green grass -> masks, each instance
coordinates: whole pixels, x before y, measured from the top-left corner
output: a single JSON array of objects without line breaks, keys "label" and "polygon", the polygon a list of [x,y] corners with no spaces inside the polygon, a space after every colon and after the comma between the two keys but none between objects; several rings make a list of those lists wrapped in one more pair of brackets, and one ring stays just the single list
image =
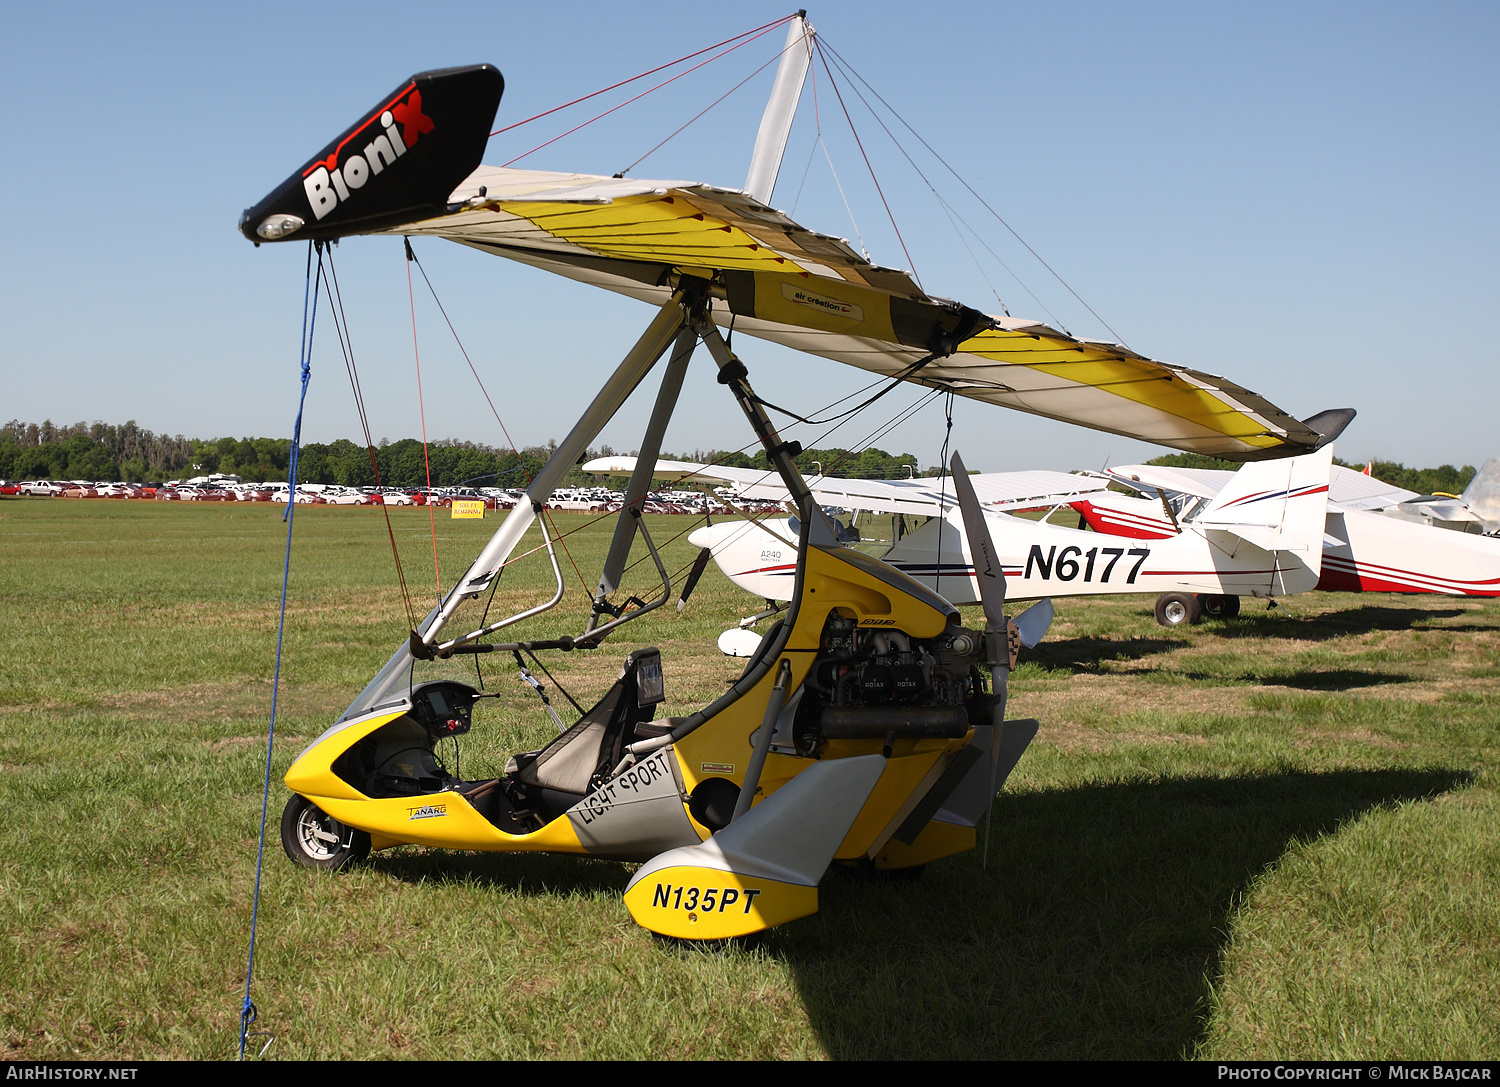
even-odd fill
[{"label": "green grass", "polygon": [[[829,873],[817,915],[713,954],[679,949],[636,927],[620,900],[630,866],[575,858],[392,851],[335,878],[293,868],[275,840],[285,766],[338,714],[404,635],[406,620],[378,510],[298,509],[255,979],[260,1025],[278,1035],[268,1058],[411,1058],[1490,1057],[1500,1025],[1499,603],[1444,598],[1308,594],[1268,613],[1249,600],[1242,619],[1167,632],[1152,622],[1149,597],[1062,601],[1053,631],[1013,676],[1012,713],[1039,717],[1043,730],[997,802],[987,868],[977,853],[936,863],[914,884]],[[0,1040],[11,1060],[232,1056],[244,977],[285,526],[271,507],[24,500],[0,503],[0,841]],[[604,690],[631,646],[663,646],[671,713],[711,700],[740,669],[716,653],[714,637],[756,606],[710,568],[687,609],[662,608],[603,651],[546,658],[558,678],[585,704]],[[536,699],[499,660],[484,663],[488,699],[463,750],[463,773],[474,778],[551,733]],[[419,613],[433,600],[432,544],[426,511],[391,510]],[[445,586],[496,523],[437,521]],[[506,572],[493,612],[550,595],[550,574],[538,555]],[[596,574],[611,525],[565,514],[556,519],[581,570]],[[538,638],[578,632],[579,579],[566,557],[567,605],[523,628]],[[650,522],[659,543],[689,527],[684,518]],[[693,557],[682,538],[665,547],[674,572]],[[643,595],[653,582],[646,563],[632,570],[630,588]],[[473,662],[431,666],[474,680]]]}]

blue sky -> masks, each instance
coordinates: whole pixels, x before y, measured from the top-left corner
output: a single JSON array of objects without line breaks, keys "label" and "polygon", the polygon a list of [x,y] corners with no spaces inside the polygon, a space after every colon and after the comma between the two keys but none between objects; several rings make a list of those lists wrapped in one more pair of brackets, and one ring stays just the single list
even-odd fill
[{"label": "blue sky", "polygon": [[[1500,6],[1489,4],[827,4],[808,9],[813,24],[1136,351],[1230,377],[1299,416],[1346,404],[1361,411],[1337,450],[1344,458],[1475,464],[1500,451],[1494,416],[1500,350],[1489,330],[1500,284],[1497,212]],[[304,247],[249,245],[234,229],[238,215],[411,72],[488,60],[508,81],[497,128],[787,13],[775,5],[490,5],[479,9],[379,3],[221,6],[150,4],[16,7],[1,45],[10,79],[1,221],[4,418],[125,421],[188,436],[287,435],[294,409]],[[563,436],[585,399],[650,319],[645,307],[442,242],[418,249],[515,439],[528,445]],[[1110,333],[929,159],[918,163],[1018,279],[987,256],[977,265],[932,196],[868,116],[851,107],[918,272],[929,292],[1056,322],[1081,335]],[[336,251],[375,437],[418,434],[405,269],[396,239],[348,239]],[[806,95],[773,201],[811,228],[862,240],[880,263],[908,264],[819,71],[821,130],[854,212],[852,224],[821,152]],[[609,174],[622,168],[779,49],[780,31],[518,165]],[[960,405],[953,436],[972,468],[1093,467],[1156,455],[1155,447],[994,409]],[[770,69],[630,173],[742,185]],[[428,435],[503,442],[434,310],[417,299]],[[770,400],[811,410],[863,384],[861,373],[742,340],[756,388]],[[740,445],[750,437],[705,362],[695,366],[668,449]],[[343,368],[327,335],[320,337],[304,435],[318,441],[359,433]],[[944,422],[934,406],[881,439],[882,448],[936,461]],[[584,108],[492,139],[486,162],[499,163],[591,114]],[[856,445],[902,405],[896,393],[826,443]],[[631,449],[644,413],[634,406],[601,440]]]}]

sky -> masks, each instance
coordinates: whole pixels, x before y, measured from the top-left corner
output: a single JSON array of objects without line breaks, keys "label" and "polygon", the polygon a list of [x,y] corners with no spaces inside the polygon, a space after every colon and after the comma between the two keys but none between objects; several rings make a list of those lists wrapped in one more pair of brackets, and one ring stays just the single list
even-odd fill
[{"label": "sky", "polygon": [[[1342,459],[1477,465],[1500,450],[1494,417],[1500,347],[1489,329],[1500,286],[1500,64],[1500,7],[1492,3],[950,3],[833,3],[808,8],[811,25],[1058,275],[1054,276],[938,162],[912,152],[924,181],[845,85],[840,86],[881,189],[878,193],[821,68],[803,99],[772,202],[810,228],[848,238],[882,264],[913,268],[928,292],[1127,344],[1145,355],[1225,376],[1299,417],[1346,405],[1360,412],[1336,448]],[[791,9],[772,5],[500,5],[453,9],[401,3],[208,5],[149,3],[14,6],[0,50],[10,74],[0,217],[0,418],[122,422],[189,437],[289,436],[295,413],[305,245],[252,246],[234,229],[239,216],[414,71],[489,61],[506,77],[497,129],[777,18]],[[647,306],[435,239],[416,248],[516,444],[558,440],[652,316]],[[335,255],[374,439],[427,436],[508,444],[429,297],[411,301],[398,239],[352,238]],[[780,29],[519,162],[517,166],[742,185],[774,64],[640,164],[639,156],[780,51]],[[951,438],[972,469],[1091,468],[1149,458],[1168,450],[1019,413],[959,402]],[[810,413],[867,383],[862,372],[742,338],[736,344],[762,397]],[[837,431],[789,427],[805,445],[876,446],[936,463],[947,425],[936,403],[882,435],[881,428],[921,393],[897,391]],[[701,349],[664,446],[673,452],[742,446],[752,438]],[[302,434],[315,442],[360,435],[348,381],[327,324],[317,338]],[[623,91],[492,138],[484,162],[501,164],[623,99]],[[645,387],[599,440],[625,452],[637,446],[653,390]],[[413,356],[413,308],[422,368],[421,411]]]}]

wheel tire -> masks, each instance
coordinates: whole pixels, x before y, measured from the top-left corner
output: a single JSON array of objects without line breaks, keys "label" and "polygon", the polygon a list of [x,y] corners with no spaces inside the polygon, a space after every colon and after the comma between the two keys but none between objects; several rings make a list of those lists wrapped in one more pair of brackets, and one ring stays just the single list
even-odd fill
[{"label": "wheel tire", "polygon": [[1232,619],[1240,613],[1240,600],[1238,596],[1230,595],[1199,594],[1198,599],[1202,616],[1206,618],[1219,619]]},{"label": "wheel tire", "polygon": [[364,859],[370,854],[371,840],[369,833],[348,826],[334,819],[304,797],[294,794],[287,803],[281,822],[281,837],[284,850],[290,859],[301,866],[328,871],[339,870]]},{"label": "wheel tire", "polygon": [[1194,594],[1174,593],[1161,594],[1156,602],[1154,612],[1156,621],[1164,627],[1173,628],[1198,623],[1202,615],[1199,599]]}]

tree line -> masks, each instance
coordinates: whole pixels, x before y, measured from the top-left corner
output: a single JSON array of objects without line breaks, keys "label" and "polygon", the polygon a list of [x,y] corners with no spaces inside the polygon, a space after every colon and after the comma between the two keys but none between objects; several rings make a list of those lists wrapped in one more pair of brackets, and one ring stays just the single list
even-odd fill
[{"label": "tree line", "polygon": [[[254,482],[286,481],[289,467],[291,440],[283,438],[197,439],[153,433],[132,420],[122,425],[81,422],[66,426],[11,421],[0,428],[0,480],[51,479],[146,482],[224,473]],[[330,443],[303,443],[299,453],[298,482],[362,487],[377,485],[404,487],[458,485],[524,487],[556,449],[555,441],[511,451],[474,442],[446,439],[424,445],[415,438],[383,441],[373,450],[344,438]],[[855,478],[896,479],[920,473],[916,457],[908,453],[894,455],[875,448],[858,451],[830,448],[806,450],[796,458],[801,469]],[[765,454],[696,450],[676,456],[663,453],[665,458],[771,470]],[[564,485],[578,486],[601,481],[574,468]],[[586,459],[616,454],[609,445],[588,452]]]},{"label": "tree line", "polygon": [[[1371,476],[1382,482],[1421,494],[1460,494],[1468,485],[1476,473],[1476,466],[1468,465],[1458,468],[1448,463],[1435,468],[1410,468],[1401,463],[1374,459],[1369,464]],[[1242,467],[1240,463],[1197,454],[1180,453],[1158,457],[1146,462],[1150,465],[1228,470],[1232,471]],[[1334,457],[1333,464],[1357,471],[1363,471],[1367,464],[1353,464]]]},{"label": "tree line", "polygon": [[[218,473],[232,474],[253,482],[286,481],[291,441],[285,438],[196,439],[152,433],[132,420],[120,425],[97,422],[58,426],[49,420],[39,424],[13,420],[0,427],[0,480],[52,479],[144,482]],[[459,485],[524,487],[556,448],[555,442],[513,450],[449,438],[424,445],[417,439],[407,438],[375,447],[373,465],[369,448],[343,438],[331,443],[304,443],[299,456],[298,482],[366,486],[381,485],[403,487],[426,486],[445,487]],[[939,474],[939,465],[923,470],[911,453],[891,454],[873,447],[858,452],[834,447],[803,450],[796,458],[800,470],[858,479],[898,479]],[[1460,493],[1475,475],[1474,465],[1410,468],[1398,462],[1376,460],[1370,474],[1381,481],[1420,493]],[[676,456],[663,454],[665,458],[771,471],[765,452],[694,451]],[[1195,454],[1168,454],[1147,462],[1156,465],[1235,470],[1239,463]],[[564,485],[577,486],[598,481],[575,468]],[[615,450],[607,445],[588,452],[586,459],[614,455]],[[1334,463],[1360,471],[1366,466],[1335,459]]]}]

